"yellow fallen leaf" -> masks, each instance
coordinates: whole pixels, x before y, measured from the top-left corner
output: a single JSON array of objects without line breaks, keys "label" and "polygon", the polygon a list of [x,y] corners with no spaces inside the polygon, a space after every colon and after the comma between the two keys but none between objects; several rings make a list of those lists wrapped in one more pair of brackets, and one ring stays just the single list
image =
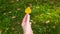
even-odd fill
[{"label": "yellow fallen leaf", "polygon": [[31,12],[31,8],[29,7],[28,6],[25,10],[26,15],[27,14],[30,14]]}]

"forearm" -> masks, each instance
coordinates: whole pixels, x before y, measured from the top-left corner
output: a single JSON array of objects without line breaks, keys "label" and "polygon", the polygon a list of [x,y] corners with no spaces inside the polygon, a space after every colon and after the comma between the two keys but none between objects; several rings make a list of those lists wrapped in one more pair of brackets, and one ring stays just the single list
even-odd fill
[{"label": "forearm", "polygon": [[33,31],[31,30],[29,31],[25,31],[24,34],[33,34]]}]

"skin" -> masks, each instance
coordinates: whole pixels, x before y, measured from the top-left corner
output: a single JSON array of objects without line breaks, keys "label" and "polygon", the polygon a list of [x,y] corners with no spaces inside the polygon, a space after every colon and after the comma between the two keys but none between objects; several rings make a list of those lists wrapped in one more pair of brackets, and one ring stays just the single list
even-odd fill
[{"label": "skin", "polygon": [[22,22],[23,34],[33,34],[32,30],[31,25],[29,22],[30,18],[30,15],[28,14],[26,14],[25,17],[24,17]]}]

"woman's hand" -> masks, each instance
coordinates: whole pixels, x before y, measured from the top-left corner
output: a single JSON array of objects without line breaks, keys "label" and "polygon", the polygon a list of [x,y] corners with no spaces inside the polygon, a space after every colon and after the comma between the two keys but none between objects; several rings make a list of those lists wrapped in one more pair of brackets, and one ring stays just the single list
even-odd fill
[{"label": "woman's hand", "polygon": [[31,26],[30,22],[29,24],[30,17],[29,13],[28,15],[27,13],[23,19],[22,23],[22,27],[24,32],[24,34],[33,34]]}]

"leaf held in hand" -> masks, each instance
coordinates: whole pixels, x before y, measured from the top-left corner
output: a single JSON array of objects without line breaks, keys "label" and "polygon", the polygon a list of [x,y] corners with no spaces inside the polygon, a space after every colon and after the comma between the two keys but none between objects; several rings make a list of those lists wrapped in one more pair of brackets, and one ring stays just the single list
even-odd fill
[{"label": "leaf held in hand", "polygon": [[30,6],[29,8],[28,6],[25,10],[26,15],[27,14],[30,14],[31,12]]}]

